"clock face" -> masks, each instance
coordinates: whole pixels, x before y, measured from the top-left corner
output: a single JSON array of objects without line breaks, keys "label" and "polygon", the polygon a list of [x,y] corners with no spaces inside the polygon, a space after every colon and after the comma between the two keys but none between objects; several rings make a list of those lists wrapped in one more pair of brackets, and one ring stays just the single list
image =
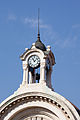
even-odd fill
[{"label": "clock face", "polygon": [[40,64],[40,58],[38,56],[34,55],[30,57],[28,61],[30,67],[34,68],[38,68]]}]

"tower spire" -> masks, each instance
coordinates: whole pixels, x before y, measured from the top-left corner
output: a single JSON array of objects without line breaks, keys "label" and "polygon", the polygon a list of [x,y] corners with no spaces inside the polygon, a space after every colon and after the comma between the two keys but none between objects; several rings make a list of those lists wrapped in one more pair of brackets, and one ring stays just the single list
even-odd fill
[{"label": "tower spire", "polygon": [[40,42],[40,35],[39,24],[39,19],[40,15],[39,17],[40,13],[40,8],[38,8],[38,39]]},{"label": "tower spire", "polygon": [[40,33],[39,26],[40,28],[39,21],[39,11],[40,9],[38,7],[38,37],[36,38],[38,38],[36,42],[35,43],[35,47],[43,51],[46,51],[46,47],[45,46],[40,39]]}]

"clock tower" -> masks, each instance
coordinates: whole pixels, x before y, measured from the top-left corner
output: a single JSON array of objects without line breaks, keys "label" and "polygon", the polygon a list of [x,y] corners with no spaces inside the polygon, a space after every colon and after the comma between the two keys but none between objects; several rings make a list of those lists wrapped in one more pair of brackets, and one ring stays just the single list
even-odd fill
[{"label": "clock tower", "polygon": [[[80,110],[65,98],[54,91],[51,84],[51,78],[52,68],[55,64],[55,58],[50,46],[48,44],[47,48],[42,42],[40,39],[39,29],[38,31],[38,37],[36,42],[32,44],[31,48],[30,49],[26,48],[24,53],[20,56],[20,58],[22,61],[23,75],[23,79],[21,84],[19,88],[14,93],[14,94],[9,97],[0,104],[0,120],[80,120]],[[53,78],[52,79],[53,81]]]},{"label": "clock tower", "polygon": [[33,85],[38,84],[36,85],[40,84],[39,85],[43,84],[48,86],[48,87],[52,89],[51,83],[51,79],[52,67],[55,63],[55,60],[54,55],[51,50],[50,46],[45,47],[45,45],[41,42],[39,34],[38,35],[38,40],[34,43],[32,45],[30,49],[26,48],[26,50],[20,57],[22,61],[23,67],[23,80],[21,86],[21,87],[25,86],[27,87],[31,84],[35,84]]}]

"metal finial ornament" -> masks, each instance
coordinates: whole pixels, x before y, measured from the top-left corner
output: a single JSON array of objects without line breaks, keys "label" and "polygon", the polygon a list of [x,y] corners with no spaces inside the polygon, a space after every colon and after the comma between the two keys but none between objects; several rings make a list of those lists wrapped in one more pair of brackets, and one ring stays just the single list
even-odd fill
[{"label": "metal finial ornament", "polygon": [[40,39],[40,33],[39,26],[40,28],[39,21],[39,7],[38,10],[38,37],[36,38],[38,38],[36,42],[35,43],[35,47],[43,51],[46,51],[46,47],[45,46]]},{"label": "metal finial ornament", "polygon": [[40,12],[40,8],[38,8],[38,39],[40,42],[40,35],[39,24],[39,18]]}]

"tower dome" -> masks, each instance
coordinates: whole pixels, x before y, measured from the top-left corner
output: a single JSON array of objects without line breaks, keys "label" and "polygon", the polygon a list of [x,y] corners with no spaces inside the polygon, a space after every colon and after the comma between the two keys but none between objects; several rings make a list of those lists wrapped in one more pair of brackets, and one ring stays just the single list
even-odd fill
[{"label": "tower dome", "polygon": [[45,46],[40,39],[40,34],[38,32],[38,38],[36,42],[35,43],[35,47],[43,51],[46,51],[46,47]]}]

